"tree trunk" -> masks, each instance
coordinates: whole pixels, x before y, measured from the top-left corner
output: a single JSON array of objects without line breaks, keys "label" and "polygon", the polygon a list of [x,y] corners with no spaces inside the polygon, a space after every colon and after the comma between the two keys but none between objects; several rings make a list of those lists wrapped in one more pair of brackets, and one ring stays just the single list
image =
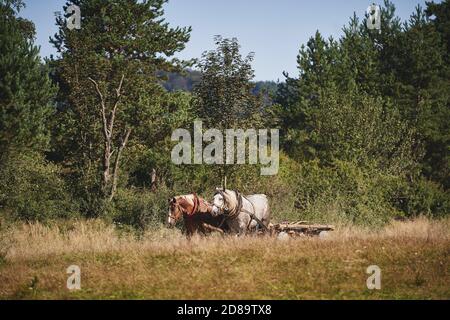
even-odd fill
[{"label": "tree trunk", "polygon": [[157,182],[157,176],[156,171],[153,167],[151,175],[151,186],[150,184],[151,191],[155,191],[156,190]]},{"label": "tree trunk", "polygon": [[111,148],[110,141],[105,141],[104,151],[103,160],[103,172],[102,187],[102,191],[105,196],[108,192],[107,190],[110,180],[110,162]]},{"label": "tree trunk", "polygon": [[[124,75],[122,75],[118,88],[115,90],[116,94],[115,101],[109,114],[107,114],[106,100],[98,84],[98,82],[91,78],[88,79],[94,84],[100,103],[100,111],[102,122],[102,130],[104,141],[102,177],[101,186],[104,197],[111,201],[113,200],[117,187],[120,160],[123,150],[127,143],[131,133],[131,129],[126,130],[119,146],[115,148],[113,140],[114,135],[113,134],[115,127],[114,127],[117,110],[120,100],[122,87],[124,79]],[[111,173],[111,159],[115,151],[117,153],[114,161],[114,165]]]},{"label": "tree trunk", "polygon": [[112,201],[116,192],[118,179],[119,171],[119,165],[120,159],[122,152],[126,145],[128,141],[129,137],[131,133],[131,129],[128,129],[125,134],[126,135],[122,138],[122,142],[118,150],[114,165],[113,178],[110,195],[109,196],[109,200]]}]

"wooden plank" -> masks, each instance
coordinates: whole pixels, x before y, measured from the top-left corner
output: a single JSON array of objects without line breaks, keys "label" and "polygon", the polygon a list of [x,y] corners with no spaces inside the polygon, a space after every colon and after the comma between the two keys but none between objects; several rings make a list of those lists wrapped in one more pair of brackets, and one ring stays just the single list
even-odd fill
[{"label": "wooden plank", "polygon": [[285,221],[277,224],[271,224],[269,227],[271,234],[275,234],[285,232],[293,237],[305,235],[306,236],[318,235],[321,231],[332,231],[336,228],[332,225],[325,225],[309,223],[305,221],[300,221],[292,223]]},{"label": "wooden plank", "polygon": [[273,225],[273,228],[279,230],[291,229],[292,230],[309,230],[314,229],[319,230],[325,230],[330,231],[328,230],[333,230],[336,228],[332,225],[319,225],[313,224],[309,225],[291,224],[276,224],[278,225]]}]

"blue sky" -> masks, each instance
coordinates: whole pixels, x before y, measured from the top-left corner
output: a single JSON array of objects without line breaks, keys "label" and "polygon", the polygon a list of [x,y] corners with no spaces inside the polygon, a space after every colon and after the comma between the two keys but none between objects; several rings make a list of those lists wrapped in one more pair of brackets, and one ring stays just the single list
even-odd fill
[{"label": "blue sky", "polygon": [[[170,0],[165,6],[166,20],[174,26],[192,26],[191,40],[187,45],[185,50],[176,56],[186,59],[200,57],[202,52],[214,48],[213,36],[219,34],[225,37],[237,37],[242,47],[242,53],[255,52],[254,65],[256,80],[283,80],[282,72],[286,71],[293,75],[297,75],[296,64],[296,58],[299,48],[318,30],[326,37],[331,36],[338,37],[341,33],[341,29],[348,22],[354,11],[359,17],[363,17],[366,9],[373,2],[377,4],[382,4],[382,0],[276,0]],[[48,56],[55,52],[48,40],[57,30],[55,25],[54,12],[61,11],[65,0],[25,0],[26,8],[21,12],[21,16],[31,19],[35,23],[37,31],[37,43],[41,48],[41,56]],[[425,0],[394,0],[397,10],[397,14],[403,20],[408,19],[417,4],[425,5]]]}]

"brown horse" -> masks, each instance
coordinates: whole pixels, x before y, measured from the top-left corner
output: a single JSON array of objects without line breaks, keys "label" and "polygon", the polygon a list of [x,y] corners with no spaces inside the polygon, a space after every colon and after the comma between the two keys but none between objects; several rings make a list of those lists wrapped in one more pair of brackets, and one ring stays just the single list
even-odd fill
[{"label": "brown horse", "polygon": [[169,226],[173,226],[183,217],[186,233],[189,239],[194,233],[200,233],[205,235],[214,231],[215,232],[224,233],[223,229],[226,225],[222,216],[215,217],[211,215],[212,207],[208,202],[195,194],[192,194],[174,197],[169,200],[169,210],[167,222]]}]

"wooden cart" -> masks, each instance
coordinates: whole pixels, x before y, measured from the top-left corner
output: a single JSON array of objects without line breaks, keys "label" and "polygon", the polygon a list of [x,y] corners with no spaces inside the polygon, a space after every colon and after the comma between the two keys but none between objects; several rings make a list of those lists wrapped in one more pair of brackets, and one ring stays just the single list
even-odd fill
[{"label": "wooden cart", "polygon": [[292,237],[307,236],[317,236],[323,234],[327,232],[335,230],[335,227],[332,225],[327,225],[315,224],[305,221],[289,222],[285,221],[280,223],[274,224],[269,224],[268,230],[271,235],[279,235],[283,233],[287,234],[287,235]]},{"label": "wooden cart", "polygon": [[[270,223],[268,227],[261,227],[257,229],[256,234],[261,235],[281,236],[285,235],[289,237],[314,236],[319,236],[322,232],[326,233],[335,229],[334,225],[323,225],[310,223],[305,221],[291,222],[284,221],[280,223],[274,224]],[[225,232],[223,229],[215,227],[205,223],[203,223],[203,227],[213,232],[218,232],[224,234]]]}]

